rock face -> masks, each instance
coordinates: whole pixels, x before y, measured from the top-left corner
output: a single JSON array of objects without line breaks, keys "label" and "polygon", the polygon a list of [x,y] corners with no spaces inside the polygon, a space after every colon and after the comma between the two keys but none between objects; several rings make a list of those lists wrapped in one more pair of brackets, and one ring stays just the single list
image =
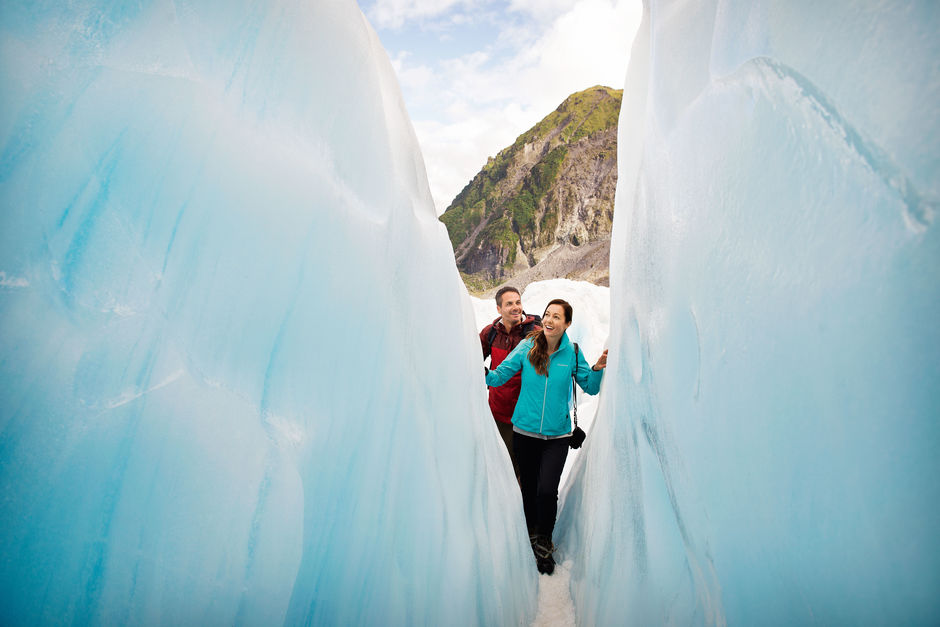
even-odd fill
[{"label": "rock face", "polygon": [[569,96],[558,108],[487,163],[454,200],[441,217],[448,230],[462,277],[472,293],[489,294],[502,284],[511,283],[520,289],[532,281],[553,278],[572,278],[607,286],[609,278],[608,261],[617,171],[617,125],[623,91],[598,86]]}]

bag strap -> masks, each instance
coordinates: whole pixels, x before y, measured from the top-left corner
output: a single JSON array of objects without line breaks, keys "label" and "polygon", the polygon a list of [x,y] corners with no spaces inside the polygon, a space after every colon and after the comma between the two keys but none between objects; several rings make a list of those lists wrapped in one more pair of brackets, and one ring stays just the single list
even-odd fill
[{"label": "bag strap", "polygon": [[575,367],[572,371],[572,390],[574,403],[573,412],[575,429],[578,427],[577,418],[577,398],[576,375],[578,367],[578,362],[579,348],[577,343],[574,343],[575,359]]},{"label": "bag strap", "polygon": [[490,328],[488,336],[487,346],[491,351],[493,342],[497,334],[497,330],[495,324],[497,323],[493,323]]}]

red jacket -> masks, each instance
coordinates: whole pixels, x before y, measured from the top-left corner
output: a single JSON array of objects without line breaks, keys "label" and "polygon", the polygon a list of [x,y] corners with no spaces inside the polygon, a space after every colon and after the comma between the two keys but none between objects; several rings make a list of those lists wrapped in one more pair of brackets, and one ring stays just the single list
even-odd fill
[{"label": "red jacket", "polygon": [[[522,322],[512,327],[511,331],[507,331],[498,318],[484,328],[479,334],[484,358],[491,357],[490,369],[495,369],[526,336],[522,328],[526,326],[526,333],[541,327],[537,324],[529,324],[536,321],[536,316],[526,314]],[[489,404],[494,418],[499,422],[510,423],[520,391],[521,383],[521,377],[518,373],[502,386],[489,388]],[[491,347],[488,342],[489,336],[493,328],[497,329]]]}]

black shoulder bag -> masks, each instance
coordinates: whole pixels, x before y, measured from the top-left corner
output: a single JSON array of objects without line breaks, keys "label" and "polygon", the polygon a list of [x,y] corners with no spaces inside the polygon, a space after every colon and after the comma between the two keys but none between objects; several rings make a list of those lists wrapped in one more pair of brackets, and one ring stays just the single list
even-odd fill
[{"label": "black shoulder bag", "polygon": [[573,409],[574,425],[574,429],[572,433],[569,437],[569,446],[575,450],[581,447],[586,437],[586,433],[577,425],[577,400],[576,381],[575,376],[577,371],[579,350],[578,344],[574,342],[575,360],[575,369],[572,370],[572,386],[574,405]]}]

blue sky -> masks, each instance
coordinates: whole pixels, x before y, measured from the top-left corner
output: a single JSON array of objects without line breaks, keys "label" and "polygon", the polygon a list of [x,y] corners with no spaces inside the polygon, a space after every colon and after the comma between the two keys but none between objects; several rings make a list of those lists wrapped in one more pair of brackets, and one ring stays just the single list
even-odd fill
[{"label": "blue sky", "polygon": [[377,32],[393,63],[424,157],[431,189],[439,214],[487,160],[554,109],[571,93],[599,84],[622,89],[634,34],[641,18],[641,0],[358,0],[360,7]]}]

